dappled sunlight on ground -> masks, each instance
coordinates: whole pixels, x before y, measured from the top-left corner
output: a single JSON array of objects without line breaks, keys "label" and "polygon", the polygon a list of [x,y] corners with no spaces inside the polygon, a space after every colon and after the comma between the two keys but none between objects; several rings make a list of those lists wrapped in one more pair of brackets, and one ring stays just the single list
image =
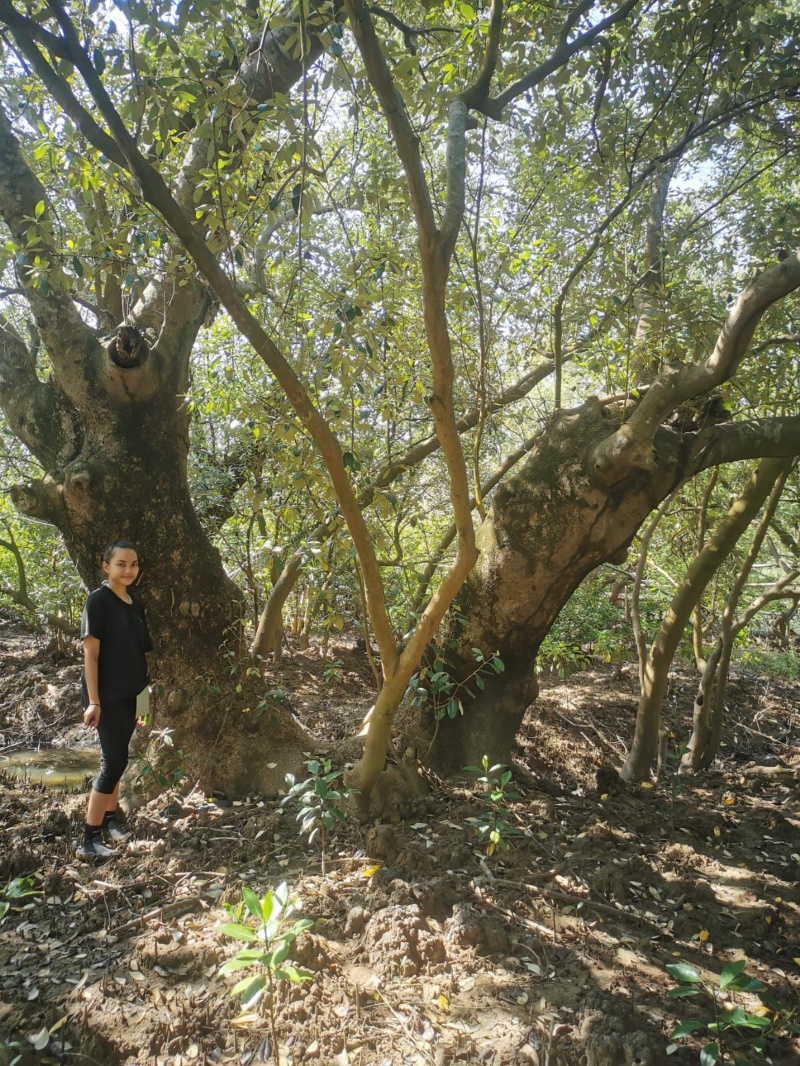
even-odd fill
[{"label": "dappled sunlight on ground", "polygon": [[[346,824],[330,843],[324,875],[319,853],[300,838],[296,813],[260,796],[233,805],[201,795],[156,799],[129,815],[135,838],[114,862],[95,869],[75,862],[73,848],[83,817],[84,797],[3,783],[0,818],[7,844],[0,856],[0,884],[29,873],[41,896],[20,902],[0,923],[0,1032],[22,1040],[28,1063],[179,1064],[272,1062],[265,1006],[244,1013],[228,990],[242,974],[220,975],[219,966],[242,946],[220,934],[224,903],[240,902],[243,883],[260,893],[286,879],[314,925],[297,940],[297,962],[315,974],[311,982],[282,988],[274,999],[282,1063],[330,1066],[387,1066],[463,1064],[582,1066],[697,1062],[699,1041],[669,1039],[676,1022],[697,1008],[669,998],[666,965],[681,959],[711,975],[738,958],[787,1005],[800,1001],[798,778],[760,776],[759,767],[795,761],[796,689],[738,677],[730,740],[718,769],[697,781],[673,776],[651,788],[625,786],[615,776],[633,732],[635,670],[620,678],[599,669],[545,687],[521,730],[513,784],[520,797],[507,801],[500,826],[504,847],[488,857],[474,830],[493,812],[474,776],[452,783],[430,778],[426,795],[373,825]],[[356,731],[373,695],[364,655],[344,646],[335,650],[332,671],[312,653],[297,656],[269,679],[312,732],[335,740]],[[75,664],[50,665],[28,650],[14,661],[0,732],[30,736],[33,721],[58,721],[74,698]],[[692,674],[676,674],[667,715],[676,740],[689,724]],[[800,1048],[780,1041],[772,1045],[774,1063],[797,1062]]]}]

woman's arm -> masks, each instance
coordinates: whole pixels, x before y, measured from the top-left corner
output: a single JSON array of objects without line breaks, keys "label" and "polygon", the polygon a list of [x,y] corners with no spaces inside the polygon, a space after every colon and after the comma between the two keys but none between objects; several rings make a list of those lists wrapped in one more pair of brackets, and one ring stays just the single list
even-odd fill
[{"label": "woman's arm", "polygon": [[95,637],[88,635],[83,638],[84,674],[89,701],[89,705],[84,712],[83,718],[85,726],[96,727],[99,721],[101,712],[99,700],[98,673],[98,662],[100,646],[100,641]]}]

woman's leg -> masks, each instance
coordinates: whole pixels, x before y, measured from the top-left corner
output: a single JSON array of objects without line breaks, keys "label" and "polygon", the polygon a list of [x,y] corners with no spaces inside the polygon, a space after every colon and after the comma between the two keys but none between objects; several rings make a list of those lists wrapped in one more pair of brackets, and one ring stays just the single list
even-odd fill
[{"label": "woman's leg", "polygon": [[92,788],[87,805],[86,824],[92,826],[101,826],[107,807],[109,796],[99,792]]},{"label": "woman's leg", "polygon": [[78,849],[79,854],[85,857],[108,858],[117,853],[103,844],[101,839],[104,825],[108,820],[107,813],[117,811],[119,783],[128,761],[128,746],[135,727],[135,699],[102,706],[98,732],[101,748],[101,769],[93,784],[88,803],[83,843]]},{"label": "woman's leg", "polygon": [[107,801],[105,813],[115,813],[118,807],[118,801],[120,784],[118,781],[113,792],[107,797]]}]

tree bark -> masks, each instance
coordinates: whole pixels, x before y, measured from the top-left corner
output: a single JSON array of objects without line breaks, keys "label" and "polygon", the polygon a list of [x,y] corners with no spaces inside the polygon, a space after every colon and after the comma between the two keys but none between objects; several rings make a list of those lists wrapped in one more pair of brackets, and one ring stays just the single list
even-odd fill
[{"label": "tree bark", "polygon": [[589,572],[605,561],[622,562],[632,539],[650,511],[678,485],[692,458],[677,436],[664,428],[655,436],[660,461],[654,474],[633,470],[625,482],[610,490],[594,477],[592,451],[619,427],[618,415],[594,398],[578,408],[556,413],[519,473],[496,489],[490,510],[478,533],[479,559],[457,600],[456,620],[443,643],[456,643],[447,656],[451,675],[460,682],[474,673],[477,648],[486,659],[497,653],[505,668],[501,674],[489,669],[482,673],[483,688],[460,692],[465,714],[454,721],[443,718],[429,754],[431,763],[449,772],[480,761],[484,753],[493,761],[506,761],[526,709],[538,693],[535,654],[564,604]]}]

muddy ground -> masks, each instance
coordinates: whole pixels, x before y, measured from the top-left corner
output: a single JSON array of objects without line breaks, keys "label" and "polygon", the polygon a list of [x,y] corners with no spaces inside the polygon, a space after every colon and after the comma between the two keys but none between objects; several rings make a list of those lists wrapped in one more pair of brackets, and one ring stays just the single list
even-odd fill
[{"label": "muddy ground", "polygon": [[[411,809],[368,827],[348,822],[330,843],[324,874],[320,854],[300,837],[295,811],[259,797],[234,805],[201,795],[161,797],[128,814],[135,837],[115,861],[93,868],[74,859],[86,797],[0,778],[0,890],[16,877],[28,877],[37,895],[14,901],[0,924],[0,1066],[52,1063],[119,1066],[274,1062],[267,998],[246,1012],[229,990],[242,973],[220,975],[220,966],[243,945],[221,934],[225,904],[241,901],[243,884],[261,894],[285,880],[313,926],[296,940],[295,958],[314,978],[299,985],[282,982],[272,1000],[280,1063],[328,1066],[442,1066],[447,1063],[558,1066],[619,1066],[697,1063],[708,1034],[670,1039],[678,1019],[713,1020],[709,998],[672,999],[666,965],[686,961],[710,981],[737,959],[788,1009],[800,1005],[800,815],[798,686],[741,673],[733,680],[725,750],[716,771],[694,781],[674,776],[650,788],[625,787],[604,767],[620,765],[633,730],[636,670],[599,668],[546,684],[521,733],[501,837],[508,846],[490,855],[475,831],[492,806],[474,773],[457,782],[429,779],[428,794]],[[33,742],[92,742],[77,729],[77,661],[54,661],[37,639],[0,622],[0,754]],[[325,664],[311,651],[294,656],[267,684],[284,689],[297,716],[317,733],[338,738],[356,730],[371,699],[369,667],[362,655],[343,646]],[[688,667],[675,672],[666,715],[678,741],[685,740],[692,699],[692,672]],[[800,1042],[768,1035],[767,1059],[753,1054],[752,1062],[800,1063]],[[721,1012],[759,1007],[753,992],[725,994]],[[745,1056],[747,1046],[734,1031],[727,1045]],[[781,1029],[787,1015],[773,1012],[762,1015]]]}]

